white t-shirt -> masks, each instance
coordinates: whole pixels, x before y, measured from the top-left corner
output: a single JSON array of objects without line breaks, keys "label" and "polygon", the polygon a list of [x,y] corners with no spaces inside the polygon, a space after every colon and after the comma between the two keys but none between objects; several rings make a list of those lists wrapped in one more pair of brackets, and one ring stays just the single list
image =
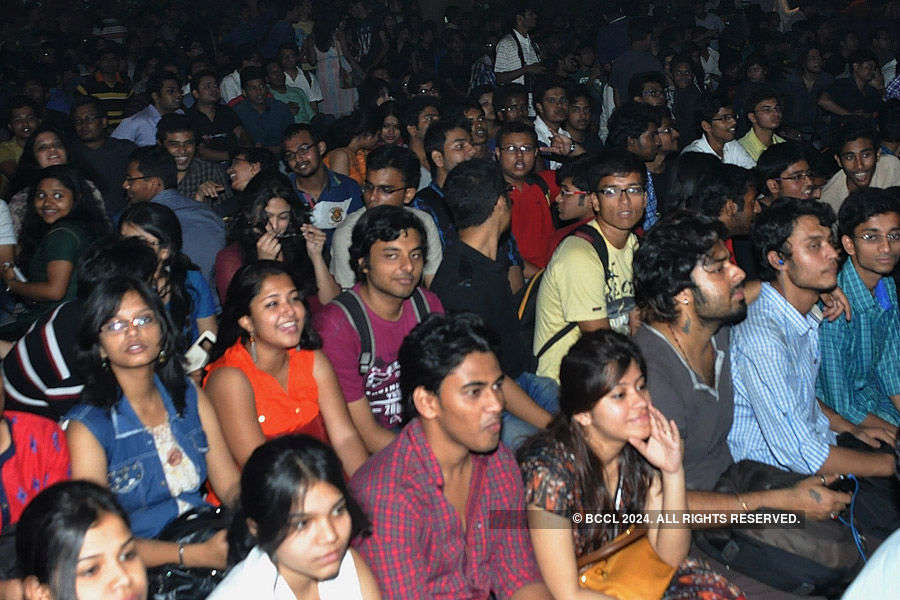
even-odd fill
[{"label": "white t-shirt", "polygon": [[7,203],[0,199],[0,245],[17,245],[17,240],[10,210]]},{"label": "white t-shirt", "polygon": [[[225,578],[208,597],[208,600],[297,600],[287,582],[278,572],[270,557],[257,546],[253,548],[245,559],[233,567]],[[352,554],[348,549],[341,563],[338,575],[333,579],[317,583],[320,600],[362,600],[362,593],[355,564]]]},{"label": "white t-shirt", "polygon": [[711,147],[704,134],[698,139],[687,145],[682,151],[682,153],[691,152],[697,152],[711,154],[720,159],[723,163],[736,165],[748,169],[754,169],[757,163],[737,140],[733,140],[724,144],[723,151],[723,157],[719,157]]}]

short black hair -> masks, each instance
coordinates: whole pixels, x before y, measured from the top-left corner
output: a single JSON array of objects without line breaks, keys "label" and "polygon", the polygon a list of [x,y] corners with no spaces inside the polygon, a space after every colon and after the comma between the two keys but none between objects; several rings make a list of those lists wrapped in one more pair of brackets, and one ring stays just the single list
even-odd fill
[{"label": "short black hair", "polygon": [[24,95],[19,94],[12,97],[9,102],[5,114],[7,123],[10,121],[13,110],[28,107],[32,109],[36,116],[40,116],[42,112],[42,108],[29,97]]},{"label": "short black hair", "polygon": [[463,312],[450,315],[431,313],[405,337],[398,352],[398,362],[400,366],[400,387],[404,408],[404,421],[409,420],[417,415],[413,399],[413,392],[420,387],[434,394],[438,394],[443,380],[465,360],[468,355],[476,352],[483,353],[495,351],[495,338],[478,315]]},{"label": "short black hair", "polygon": [[574,103],[577,98],[585,98],[592,108],[595,103],[590,90],[586,85],[577,85],[568,88],[567,95],[570,103]]},{"label": "short black hair", "polygon": [[302,132],[307,132],[311,137],[313,144],[317,144],[322,140],[316,129],[305,123],[293,123],[286,128],[281,138],[283,142],[292,138]]},{"label": "short black hair", "polygon": [[217,84],[218,82],[218,78],[216,74],[213,70],[209,69],[204,69],[197,73],[190,81],[190,89],[192,92],[197,90],[197,86],[198,87],[201,80],[206,77],[212,77]]},{"label": "short black hair", "polygon": [[568,98],[568,91],[566,82],[560,78],[555,76],[544,76],[537,78],[533,91],[533,99],[534,103],[543,103],[543,98],[547,91],[554,88],[561,88]]},{"label": "short black hair", "polygon": [[783,172],[788,169],[789,166],[802,160],[808,160],[807,149],[799,143],[795,142],[787,141],[782,143],[773,144],[762,153],[757,161],[756,170],[760,177],[762,183],[770,179],[778,179]]},{"label": "short black hair", "polygon": [[138,170],[146,177],[159,177],[165,189],[177,189],[177,167],[174,158],[163,148],[156,146],[148,146],[135,149],[129,156],[129,162],[137,163]]},{"label": "short black hair", "polygon": [[404,207],[389,205],[379,205],[365,211],[353,228],[349,252],[350,258],[350,265],[356,275],[357,281],[363,282],[367,279],[363,267],[368,263],[371,247],[378,241],[386,242],[398,239],[405,230],[416,230],[419,234],[422,248],[427,257],[427,237],[422,223],[414,213]]},{"label": "short black hair", "polygon": [[265,82],[266,79],[264,70],[260,67],[253,66],[249,66],[240,70],[239,74],[242,88],[242,90],[245,89],[247,84],[252,81],[257,79]]},{"label": "short black hair", "polygon": [[146,88],[147,93],[151,95],[154,94],[160,94],[163,86],[166,81],[175,81],[180,88],[180,81],[177,75],[171,73],[166,71],[162,71],[149,78]]},{"label": "short black hair", "polygon": [[453,217],[457,229],[464,229],[482,224],[490,217],[499,197],[506,194],[507,185],[496,163],[486,159],[473,159],[458,165],[449,172],[444,187],[445,201]]},{"label": "short black hair", "polygon": [[638,140],[651,123],[657,128],[660,124],[657,112],[649,106],[631,101],[624,104],[615,109],[608,120],[608,128],[607,147],[625,149],[629,139]]},{"label": "short black hair", "polygon": [[710,251],[716,242],[725,240],[728,236],[725,227],[718,219],[681,210],[657,223],[643,238],[634,258],[634,280],[635,300],[644,320],[671,323],[677,320],[678,314],[674,297],[684,289],[692,289],[696,286],[690,275],[695,267]]},{"label": "short black hair", "polygon": [[419,116],[426,108],[431,107],[436,108],[440,114],[441,110],[441,105],[439,101],[433,97],[429,96],[416,96],[409,101],[403,109],[402,120],[404,127],[418,127]]},{"label": "short black hair", "polygon": [[878,127],[881,139],[893,143],[900,142],[900,99],[894,98],[886,100],[880,107],[878,115]]},{"label": "short black hair", "polygon": [[705,121],[712,124],[712,120],[721,108],[732,107],[732,102],[723,95],[715,93],[713,94],[704,94],[695,106],[694,115],[695,124],[697,128],[702,130],[702,122]]},{"label": "short black hair", "polygon": [[780,101],[781,95],[774,87],[767,85],[755,85],[751,87],[744,106],[746,113],[755,112],[757,105],[765,100],[774,98],[776,101]]},{"label": "short black hair", "polygon": [[843,147],[847,144],[861,138],[869,139],[876,151],[880,144],[880,139],[870,120],[859,117],[846,117],[839,122],[834,131],[831,145],[834,151],[835,155],[840,155]]},{"label": "short black hair", "polygon": [[517,96],[524,96],[527,100],[528,96],[527,88],[520,84],[510,83],[496,87],[493,94],[492,102],[495,112],[505,108],[508,104],[511,98]]},{"label": "short black hair", "polygon": [[890,190],[871,187],[867,187],[853,192],[846,198],[838,213],[838,221],[840,234],[852,237],[856,228],[867,220],[875,216],[892,212],[900,214],[900,202],[896,193]]},{"label": "short black hair", "polygon": [[93,106],[98,117],[102,118],[106,118],[107,115],[99,100],[93,96],[89,95],[85,95],[77,94],[73,100],[70,115],[74,114],[75,109],[85,106]]},{"label": "short black hair", "polygon": [[276,170],[278,166],[278,161],[275,155],[269,149],[262,147],[245,147],[241,146],[231,152],[231,157],[244,156],[247,163],[254,164],[260,164],[260,172],[266,172]]},{"label": "short black hair", "polygon": [[387,168],[392,168],[400,172],[407,187],[418,188],[420,177],[420,163],[416,154],[406,147],[393,145],[385,145],[374,149],[366,156],[366,165],[367,173]]},{"label": "short black hair", "polygon": [[851,66],[855,64],[861,64],[870,61],[874,63],[877,69],[879,65],[879,62],[875,54],[869,50],[861,49],[852,54],[849,58],[848,61]]},{"label": "short black hair", "polygon": [[574,186],[580,190],[588,192],[591,190],[588,174],[594,159],[591,155],[584,155],[575,160],[564,163],[556,173],[556,179],[560,186],[567,179],[571,178]]},{"label": "short black hair", "polygon": [[508,122],[503,122],[496,135],[496,144],[498,149],[501,146],[503,138],[506,136],[516,134],[528,134],[536,146],[538,142],[537,135],[533,126],[519,121],[510,121]]},{"label": "short black hair", "polygon": [[424,148],[429,168],[432,174],[435,174],[437,167],[433,160],[431,155],[434,150],[443,154],[444,145],[446,144],[447,135],[451,130],[459,128],[469,132],[469,127],[457,120],[441,119],[429,126],[424,139]]},{"label": "short black hair", "polygon": [[648,18],[635,17],[630,19],[627,25],[627,33],[629,44],[633,44],[643,40],[653,32],[654,22]]},{"label": "short black hair", "polygon": [[634,74],[629,81],[628,86],[628,102],[637,97],[642,95],[644,85],[648,83],[654,82],[659,84],[664,91],[667,84],[663,73],[656,71],[649,71]]},{"label": "short black hair", "polygon": [[157,124],[157,131],[156,135],[158,143],[162,144],[165,140],[168,134],[180,132],[189,132],[193,134],[196,142],[196,132],[188,116],[176,113],[171,113],[163,115]]},{"label": "short black hair", "polygon": [[804,216],[814,216],[822,226],[830,228],[835,221],[833,209],[827,204],[813,200],[805,200],[788,198],[780,201],[767,208],[758,216],[752,230],[751,238],[760,258],[760,276],[763,281],[773,281],[777,276],[777,272],[768,262],[768,252],[774,251],[787,258],[791,258],[791,250],[786,246],[788,238],[792,235],[798,219]]},{"label": "short black hair", "polygon": [[728,201],[734,202],[739,211],[744,209],[744,195],[750,186],[756,187],[756,178],[752,171],[735,165],[720,164],[714,170],[704,173],[700,181],[698,192],[688,203],[688,207],[702,215],[717,219]]},{"label": "short black hair", "polygon": [[638,173],[645,186],[647,174],[645,165],[636,155],[623,150],[615,149],[602,151],[591,163],[588,170],[588,181],[591,192],[596,192],[600,181],[605,177],[617,175],[624,175],[630,173]]}]

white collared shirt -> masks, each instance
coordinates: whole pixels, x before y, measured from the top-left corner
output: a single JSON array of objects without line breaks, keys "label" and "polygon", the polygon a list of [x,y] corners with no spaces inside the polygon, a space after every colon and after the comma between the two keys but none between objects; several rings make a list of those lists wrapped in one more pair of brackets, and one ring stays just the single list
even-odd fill
[{"label": "white collared shirt", "polygon": [[698,139],[690,143],[682,150],[682,154],[688,152],[697,152],[711,154],[720,159],[723,163],[736,165],[748,169],[753,169],[757,164],[737,140],[733,140],[725,144],[723,150],[723,156],[720,157],[711,147],[704,134]]},{"label": "white collared shirt", "polygon": [[285,72],[285,82],[287,86],[295,87],[301,89],[306,95],[310,102],[319,102],[323,100],[323,94],[316,76],[312,73],[304,73],[298,66],[298,72],[296,78]]},{"label": "white collared shirt", "polygon": [[[537,136],[538,142],[547,146],[551,146],[552,141],[551,139],[552,135],[559,134],[563,134],[571,138],[571,135],[564,129],[560,126],[554,133],[549,127],[541,118],[540,116],[536,116],[534,123],[534,128]],[[555,170],[561,167],[562,163],[551,160],[549,162],[551,170]]]}]

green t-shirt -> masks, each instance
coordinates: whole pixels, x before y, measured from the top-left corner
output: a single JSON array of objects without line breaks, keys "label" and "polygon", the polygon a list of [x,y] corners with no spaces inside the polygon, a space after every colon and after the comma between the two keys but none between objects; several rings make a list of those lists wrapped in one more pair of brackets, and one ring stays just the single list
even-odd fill
[{"label": "green t-shirt", "polygon": [[290,86],[286,86],[286,93],[279,92],[270,86],[269,91],[275,99],[286,104],[295,103],[299,106],[299,110],[293,117],[295,123],[309,123],[315,114],[305,93],[299,88]]},{"label": "green t-shirt", "polygon": [[[71,224],[61,224],[53,226],[40,243],[29,263],[26,276],[30,282],[44,282],[48,281],[47,272],[47,267],[50,262],[62,260],[69,262],[75,265],[86,243],[86,236],[80,228]],[[77,287],[77,277],[73,269],[65,295],[60,301],[40,301],[27,312],[32,313],[37,310],[40,315],[61,303],[75,298]]]}]

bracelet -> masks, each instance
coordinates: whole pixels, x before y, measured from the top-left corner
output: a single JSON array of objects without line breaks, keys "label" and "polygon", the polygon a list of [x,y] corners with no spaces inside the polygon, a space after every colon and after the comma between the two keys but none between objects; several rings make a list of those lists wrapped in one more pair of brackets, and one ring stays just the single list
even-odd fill
[{"label": "bracelet", "polygon": [[184,551],[185,547],[183,543],[179,543],[178,546],[178,550],[179,566],[183,568],[185,566],[184,563]]},{"label": "bracelet", "polygon": [[737,492],[735,492],[735,496],[745,512],[751,512],[747,504],[746,503]]}]

